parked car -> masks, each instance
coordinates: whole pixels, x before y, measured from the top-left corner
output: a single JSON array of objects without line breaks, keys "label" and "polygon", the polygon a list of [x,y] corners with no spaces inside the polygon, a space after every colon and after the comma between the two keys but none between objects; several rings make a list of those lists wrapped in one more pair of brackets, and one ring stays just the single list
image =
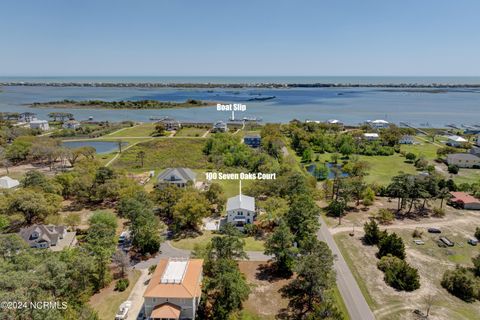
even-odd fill
[{"label": "parked car", "polygon": [[422,240],[418,239],[414,239],[413,242],[418,245],[423,245],[426,243]]},{"label": "parked car", "polygon": [[446,237],[440,237],[439,240],[443,242],[446,246],[453,247],[454,245],[455,244]]},{"label": "parked car", "polygon": [[441,230],[437,228],[429,228],[426,230],[430,233],[441,233]]},{"label": "parked car", "polygon": [[475,238],[471,238],[468,240],[468,244],[473,245],[471,246],[476,246],[478,244],[478,240]]},{"label": "parked car", "polygon": [[115,320],[123,320],[127,318],[128,312],[132,305],[132,302],[130,301],[124,301],[120,306],[115,316]]}]

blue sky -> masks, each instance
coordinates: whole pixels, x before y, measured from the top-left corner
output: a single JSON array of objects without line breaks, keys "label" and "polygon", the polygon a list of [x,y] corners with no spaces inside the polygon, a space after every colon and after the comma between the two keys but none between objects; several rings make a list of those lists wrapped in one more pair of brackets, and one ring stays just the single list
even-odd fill
[{"label": "blue sky", "polygon": [[244,0],[240,1],[194,0],[90,0],[75,1],[55,0],[3,0],[0,6],[0,76],[23,75],[43,76],[56,75],[308,75],[326,75],[480,76],[480,1],[476,0],[329,0]]}]

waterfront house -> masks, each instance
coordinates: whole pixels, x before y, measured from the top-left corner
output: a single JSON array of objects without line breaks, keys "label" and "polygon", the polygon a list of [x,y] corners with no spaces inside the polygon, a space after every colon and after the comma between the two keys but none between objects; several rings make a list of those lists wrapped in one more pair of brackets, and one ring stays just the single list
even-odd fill
[{"label": "waterfront house", "polygon": [[157,176],[157,187],[162,187],[160,186],[171,184],[169,185],[174,185],[180,187],[186,187],[190,183],[195,185],[196,179],[196,173],[188,168],[168,168],[163,171]]},{"label": "waterfront house", "polygon": [[260,146],[261,144],[261,136],[257,134],[253,135],[246,135],[243,140],[245,144],[253,148],[256,148]]},{"label": "waterfront house", "polygon": [[247,224],[253,223],[255,216],[255,198],[248,196],[244,195],[240,194],[234,197],[228,198],[226,207],[227,215],[227,222],[232,224],[241,230]]},{"label": "waterfront house", "polygon": [[409,135],[403,135],[399,140],[399,144],[414,144],[415,140],[413,136]]},{"label": "waterfront house", "polygon": [[19,115],[19,119],[17,119],[21,122],[26,122],[28,123],[32,121],[38,120],[36,114],[31,112],[24,112]]},{"label": "waterfront house", "polygon": [[167,117],[158,121],[157,123],[160,123],[164,125],[166,131],[175,131],[181,129],[181,123],[178,121],[174,119],[170,118]]},{"label": "waterfront house", "polygon": [[390,124],[388,121],[384,120],[382,120],[378,119],[379,120],[368,120],[364,123],[375,129],[383,129],[388,128]]},{"label": "waterfront house", "polygon": [[147,319],[196,319],[196,314],[202,293],[201,288],[203,268],[203,259],[198,259],[167,258],[169,259],[160,259],[144,294],[144,314]]},{"label": "waterfront house", "polygon": [[19,235],[27,242],[30,247],[35,248],[49,248],[53,246],[56,246],[59,241],[64,238],[67,233],[66,226],[44,225],[43,224],[39,225],[35,224],[31,226],[20,230]]},{"label": "waterfront house", "polygon": [[469,141],[464,138],[456,135],[451,135],[453,136],[448,136],[448,141],[447,139],[446,145],[454,147],[459,147],[468,142]]},{"label": "waterfront house", "polygon": [[375,141],[379,139],[379,134],[377,133],[364,133],[363,136],[365,140],[370,141]]},{"label": "waterfront house", "polygon": [[81,126],[80,122],[79,122],[75,120],[69,120],[65,122],[64,122],[62,126],[65,129],[69,129],[74,130],[80,127]]},{"label": "waterfront house", "polygon": [[39,129],[43,131],[45,131],[49,130],[49,126],[48,121],[44,120],[33,120],[31,121],[30,121],[29,125],[31,129]]},{"label": "waterfront house", "polygon": [[464,192],[451,192],[452,197],[449,201],[449,203],[461,208],[469,210],[480,210],[480,200]]},{"label": "waterfront house", "polygon": [[7,176],[5,176],[0,178],[0,189],[11,189],[16,187],[20,184],[18,180],[13,179]]},{"label": "waterfront house", "polygon": [[472,154],[466,153],[456,153],[452,154],[448,154],[446,160],[448,165],[455,165],[461,168],[471,168],[475,167],[480,166],[480,158]]},{"label": "waterfront house", "polygon": [[213,124],[212,131],[213,133],[222,132],[227,132],[228,130],[228,128],[227,123],[226,123],[222,121],[218,121]]}]

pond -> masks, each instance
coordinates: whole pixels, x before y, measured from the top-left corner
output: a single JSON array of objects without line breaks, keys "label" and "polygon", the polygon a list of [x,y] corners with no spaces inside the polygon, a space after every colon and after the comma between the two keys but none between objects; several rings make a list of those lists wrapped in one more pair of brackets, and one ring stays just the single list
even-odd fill
[{"label": "pond", "polygon": [[[337,168],[339,172],[341,177],[348,177],[348,173],[346,173],[341,170],[342,166],[343,165],[330,163],[325,163],[325,165],[328,169],[328,174],[327,179],[331,180],[334,179],[335,176],[332,169],[335,167]],[[310,174],[314,175],[315,168],[317,164],[311,164],[305,167]]]},{"label": "pond", "polygon": [[[63,144],[65,147],[72,148],[76,148],[80,147],[89,146],[94,147],[96,150],[97,154],[103,154],[110,153],[116,151],[118,151],[118,142],[110,141],[64,141]],[[128,143],[124,142],[121,144],[124,146],[128,145]]]}]

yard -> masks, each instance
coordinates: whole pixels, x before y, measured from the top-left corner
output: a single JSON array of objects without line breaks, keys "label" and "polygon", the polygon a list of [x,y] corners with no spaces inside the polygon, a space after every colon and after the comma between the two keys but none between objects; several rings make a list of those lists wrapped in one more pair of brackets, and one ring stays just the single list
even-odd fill
[{"label": "yard", "polygon": [[[172,246],[180,249],[189,250],[193,250],[196,246],[205,247],[215,235],[210,231],[204,231],[203,234],[193,238],[186,238],[179,240],[175,240],[171,241]],[[244,246],[245,251],[259,251],[264,252],[264,242],[261,240],[257,240],[252,237],[244,237],[243,240],[245,240],[245,248]]]},{"label": "yard", "polygon": [[[395,232],[403,238],[407,253],[407,261],[413,266],[418,269],[421,280],[421,288],[413,292],[398,292],[384,283],[383,274],[376,266],[377,259],[374,254],[379,250],[374,246],[366,246],[362,244],[363,229],[356,229],[354,237],[350,237],[346,232],[335,233],[335,240],[377,319],[408,319],[414,309],[419,309],[425,312],[426,306],[425,301],[426,297],[434,296],[434,302],[430,312],[432,319],[478,319],[478,310],[480,310],[480,302],[466,303],[451,295],[441,287],[440,282],[444,271],[453,268],[456,263],[471,267],[471,258],[479,252],[478,247],[471,247],[466,242],[468,237],[472,235],[476,226],[480,225],[480,217],[479,213],[463,212],[462,216],[457,215],[455,220],[454,213],[439,221],[433,218],[427,219],[417,223],[411,221],[398,223],[389,227],[389,232]],[[439,236],[427,233],[426,229],[428,225],[440,227],[443,234],[456,243],[453,248],[442,248],[437,246],[436,241]],[[412,232],[417,228],[423,231],[422,239],[426,245],[417,245],[413,243]]]},{"label": "yard", "polygon": [[98,313],[99,319],[106,320],[110,320],[115,318],[115,314],[122,303],[127,300],[132,290],[139,278],[142,273],[138,270],[131,270],[128,276],[130,283],[128,288],[124,292],[119,292],[114,290],[116,281],[112,281],[110,285],[91,297],[89,303],[92,308]]},{"label": "yard", "polygon": [[125,128],[108,135],[105,137],[150,137],[154,131],[155,125],[154,123],[145,123],[131,127]]},{"label": "yard", "polygon": [[[123,152],[119,158],[113,164],[113,168],[123,169],[131,171],[138,171],[157,170],[172,167],[186,167],[194,169],[203,168],[207,167],[207,159],[202,150],[204,145],[204,139],[187,138],[183,139],[163,138],[140,143]],[[140,152],[144,152],[144,165],[142,169],[141,162],[139,156]]]},{"label": "yard", "polygon": [[201,137],[206,133],[208,129],[204,128],[189,127],[185,127],[181,129],[174,135],[177,137]]}]

